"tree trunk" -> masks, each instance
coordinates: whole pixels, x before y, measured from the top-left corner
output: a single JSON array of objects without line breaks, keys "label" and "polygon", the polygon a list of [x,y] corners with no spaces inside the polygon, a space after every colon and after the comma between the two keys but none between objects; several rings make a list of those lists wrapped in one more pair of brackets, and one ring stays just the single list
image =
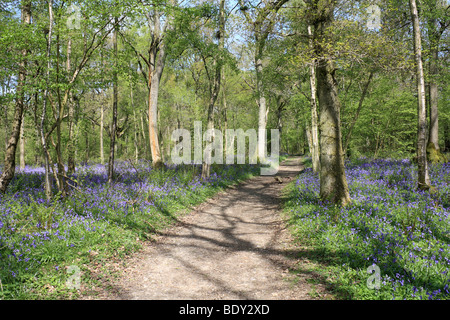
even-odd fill
[{"label": "tree trunk", "polygon": [[144,124],[144,119],[142,115],[140,117],[141,131],[142,135],[141,146],[143,145],[144,146],[145,154],[146,157],[149,158],[148,147],[149,144],[147,143],[146,136],[146,132]]},{"label": "tree trunk", "polygon": [[305,127],[305,132],[308,144],[308,149],[311,155],[313,152],[313,146],[312,139],[311,128],[308,123],[307,123]]},{"label": "tree trunk", "polygon": [[[218,55],[214,58],[213,65],[215,73],[214,75],[213,82],[210,86],[210,98],[208,107],[207,126],[208,130],[214,130],[214,106],[217,100],[219,94],[221,81],[221,75],[223,67],[222,62],[222,51],[224,48],[225,26],[225,0],[220,0],[220,9],[219,30],[217,34],[219,41],[218,48],[219,46],[219,51]],[[205,152],[204,158],[202,166],[202,179],[209,178],[210,174],[211,164],[211,149],[209,152]],[[211,138],[213,141],[215,138],[214,133]],[[205,68],[207,67],[205,64]]]},{"label": "tree trunk", "polygon": [[351,202],[345,173],[344,160],[344,156],[342,148],[341,134],[340,111],[341,106],[338,95],[337,83],[335,77],[335,68],[334,61],[327,57],[326,49],[322,46],[326,43],[325,35],[333,20],[335,1],[330,0],[326,1],[320,1],[316,8],[314,24],[314,31],[317,41],[315,47],[316,55],[318,64],[316,69],[317,77],[317,89],[319,106],[320,132],[320,195],[323,201],[327,201],[344,206]]},{"label": "tree trunk", "polygon": [[100,133],[99,131],[100,137],[100,159],[102,166],[105,162],[104,153],[104,144],[103,140],[104,140],[103,136],[104,124],[104,112],[103,103],[101,103],[100,108]]},{"label": "tree trunk", "polygon": [[48,149],[47,141],[44,130],[44,123],[46,115],[47,105],[47,100],[49,92],[50,75],[51,63],[51,40],[53,32],[53,1],[51,0],[48,2],[49,14],[49,31],[48,36],[46,57],[47,61],[46,80],[46,86],[44,91],[43,102],[43,107],[41,116],[38,125],[44,161],[44,166],[45,170],[44,177],[44,182],[46,198],[47,202],[50,202],[52,197],[51,183],[50,172],[50,161]]},{"label": "tree trunk", "polygon": [[139,138],[138,129],[138,125],[136,117],[136,114],[134,106],[134,105],[133,84],[131,80],[131,75],[130,78],[130,99],[131,107],[133,111],[134,134],[134,139],[135,155],[135,159],[136,163],[138,162],[139,158],[139,148],[138,144]]},{"label": "tree trunk", "polygon": [[[4,123],[5,145],[5,151],[7,150],[8,146],[9,125],[8,116],[8,103],[5,103],[4,106]],[[8,90],[5,88],[4,87],[3,92],[5,92]]]},{"label": "tree trunk", "polygon": [[[17,144],[19,140],[23,116],[25,95],[24,90],[27,72],[26,67],[27,63],[26,58],[28,54],[28,49],[23,49],[21,53],[22,59],[19,66],[19,71],[17,87],[17,97],[12,128],[12,131],[9,138],[5,154],[5,162],[3,171],[0,177],[0,192],[4,194],[15,173],[15,160]],[[31,0],[23,0],[21,9],[22,13],[22,22],[23,28],[27,28],[27,26],[31,24]]]},{"label": "tree trunk", "polygon": [[[318,173],[320,170],[320,165],[319,142],[318,122],[317,105],[317,101],[316,99],[317,95],[316,80],[316,76],[315,67],[316,61],[317,60],[313,59],[310,69],[310,76],[311,98],[311,136],[312,150],[311,154],[312,156],[312,160],[313,172]],[[313,39],[313,35],[310,24],[308,27],[308,34],[310,38],[310,47],[313,48],[314,46]]]},{"label": "tree trunk", "polygon": [[449,120],[447,120],[444,124],[444,148],[445,152],[450,152],[450,129]]},{"label": "tree trunk", "polygon": [[359,117],[365,97],[366,97],[370,83],[373,77],[373,72],[371,71],[369,75],[369,77],[363,89],[363,91],[359,101],[359,104],[355,115],[351,124],[345,140],[345,143],[343,151],[345,155],[346,154],[349,143],[352,133],[354,127]]},{"label": "tree trunk", "polygon": [[436,37],[436,22],[433,18],[428,22],[429,28],[429,36],[430,48],[429,69],[430,77],[429,90],[430,112],[429,143],[433,143],[436,150],[439,151],[439,141],[438,104],[438,86],[437,82],[438,74],[438,46],[439,38]]},{"label": "tree trunk", "polygon": [[[228,128],[228,109],[226,95],[225,82],[226,84],[226,76],[224,70],[222,70],[222,80],[221,78],[222,84],[222,109],[223,119],[222,128],[222,132],[226,133]],[[225,149],[227,145],[227,136],[225,133],[224,145]]]},{"label": "tree trunk", "polygon": [[[69,135],[67,147],[68,155],[68,174],[73,174],[75,171],[75,148],[74,133],[75,129],[74,116],[74,102],[72,98],[69,103],[68,116]],[[70,74],[71,68],[72,40],[69,38],[67,46],[67,62],[66,67],[68,74]]]},{"label": "tree trunk", "polygon": [[115,26],[113,34],[113,42],[114,58],[115,60],[114,64],[113,81],[113,98],[112,119],[110,135],[110,149],[108,167],[108,183],[112,183],[114,176],[115,147],[116,143],[117,128],[118,98],[118,62],[117,64],[118,56],[118,48],[117,44],[118,28],[118,22],[116,17],[115,19]]},{"label": "tree trunk", "polygon": [[25,145],[24,126],[24,113],[22,116],[22,120],[20,132],[20,170],[24,170],[25,168]]},{"label": "tree trunk", "polygon": [[162,39],[160,21],[160,15],[158,11],[155,11],[151,29],[153,29],[153,39],[151,47],[149,51],[150,55],[149,58],[149,72],[148,81],[149,97],[148,101],[149,105],[148,112],[149,110],[149,138],[152,161],[153,168],[159,168],[163,166],[159,139],[158,136],[158,101],[160,80],[165,66],[166,54],[165,45]]},{"label": "tree trunk", "polygon": [[416,66],[417,87],[418,97],[418,127],[417,150],[418,174],[418,185],[419,189],[426,190],[430,188],[430,181],[428,169],[427,156],[426,149],[428,136],[426,106],[425,85],[422,59],[421,38],[418,13],[416,2],[415,0],[409,0],[411,16],[413,26],[415,62]]},{"label": "tree trunk", "polygon": [[[67,196],[67,184],[66,177],[65,168],[62,155],[62,122],[65,108],[67,100],[66,101],[67,93],[63,100],[60,92],[60,88],[58,86],[57,91],[58,109],[56,119],[56,129],[57,137],[56,150],[57,164],[57,175],[56,180],[59,192],[63,198]],[[60,38],[59,29],[55,29],[57,30],[56,35],[56,83],[59,83],[60,69]]]},{"label": "tree trunk", "polygon": [[266,99],[265,95],[263,91],[263,76],[262,53],[262,44],[258,44],[257,52],[255,56],[256,86],[258,103],[259,108],[258,125],[258,158],[261,163],[265,162],[266,135],[266,131],[267,117],[266,118],[267,110]]}]

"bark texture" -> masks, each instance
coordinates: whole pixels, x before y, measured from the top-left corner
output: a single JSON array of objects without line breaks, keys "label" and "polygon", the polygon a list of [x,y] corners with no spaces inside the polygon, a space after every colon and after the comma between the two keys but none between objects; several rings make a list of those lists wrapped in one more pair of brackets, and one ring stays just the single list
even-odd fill
[{"label": "bark texture", "polygon": [[418,122],[417,145],[418,178],[418,188],[425,190],[430,188],[430,181],[428,169],[427,156],[426,152],[428,136],[426,108],[426,104],[425,87],[423,67],[421,38],[418,13],[416,2],[415,0],[409,0],[411,16],[413,25],[414,45],[414,49],[416,69],[418,100]]},{"label": "bark texture", "polygon": [[[29,50],[24,48],[21,53],[22,57],[22,61],[20,62],[17,89],[17,96],[11,133],[7,145],[5,156],[5,161],[3,171],[0,177],[0,192],[5,193],[9,184],[13,178],[15,173],[15,161],[17,145],[19,141],[23,117],[25,96],[24,89],[26,78],[26,67],[27,63],[26,60]],[[22,24],[25,28],[31,24],[31,0],[24,0],[21,5],[22,17]]]},{"label": "bark texture", "polygon": [[[320,172],[320,164],[319,141],[318,123],[317,102],[317,98],[316,75],[316,61],[314,58],[310,68],[310,76],[311,98],[311,150],[313,170],[315,172]],[[310,38],[310,46],[313,50],[314,45],[313,38],[312,27],[308,25],[308,34]]]},{"label": "bark texture", "polygon": [[317,89],[319,106],[320,150],[320,195],[322,200],[331,202],[340,205],[347,205],[351,202],[345,173],[344,160],[344,155],[342,147],[340,112],[341,105],[338,96],[337,83],[335,77],[335,64],[332,58],[328,56],[325,46],[327,41],[326,36],[327,29],[331,26],[334,14],[335,1],[329,0],[325,1],[315,1],[312,7],[315,45],[315,52],[317,59],[316,73],[317,81]]},{"label": "bark texture", "polygon": [[[209,79],[213,82],[210,85],[210,96],[208,108],[207,125],[208,130],[214,130],[214,106],[217,100],[219,95],[222,76],[221,77],[223,66],[221,54],[224,47],[225,23],[225,0],[221,0],[220,5],[219,30],[217,34],[219,41],[218,47],[219,51],[214,58],[213,65],[214,71],[214,75],[213,79]],[[204,159],[202,165],[202,179],[209,178],[210,174],[211,164],[211,150],[207,151],[209,152],[205,152]],[[210,142],[215,139],[214,134],[213,134]],[[205,68],[207,67],[205,64]]]}]

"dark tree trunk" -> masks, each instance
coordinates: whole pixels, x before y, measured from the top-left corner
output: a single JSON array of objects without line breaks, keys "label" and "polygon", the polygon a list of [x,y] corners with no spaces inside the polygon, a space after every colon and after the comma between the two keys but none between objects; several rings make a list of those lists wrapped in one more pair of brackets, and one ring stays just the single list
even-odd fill
[{"label": "dark tree trunk", "polygon": [[118,50],[117,44],[118,26],[117,17],[115,20],[115,28],[113,34],[113,43],[115,59],[115,66],[113,74],[113,100],[112,121],[110,133],[110,149],[108,167],[108,182],[111,183],[114,178],[114,172],[115,150],[115,142],[117,131],[118,95],[118,72],[117,68]]},{"label": "dark tree trunk", "polygon": [[[17,145],[20,137],[20,132],[23,118],[24,106],[24,89],[26,78],[26,57],[28,54],[28,49],[22,49],[22,61],[20,62],[18,79],[17,90],[17,96],[11,134],[7,144],[5,156],[5,163],[3,171],[0,177],[0,192],[4,194],[15,173],[15,161]],[[24,0],[22,3],[22,23],[25,29],[31,23],[31,0]]]}]

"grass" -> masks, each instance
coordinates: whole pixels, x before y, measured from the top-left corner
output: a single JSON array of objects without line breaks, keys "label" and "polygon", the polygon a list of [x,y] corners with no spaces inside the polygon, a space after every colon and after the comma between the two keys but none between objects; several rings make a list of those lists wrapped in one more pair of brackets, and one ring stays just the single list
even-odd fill
[{"label": "grass", "polygon": [[318,177],[309,167],[287,189],[285,212],[289,220],[291,230],[300,245],[307,246],[302,256],[318,264],[310,270],[299,270],[299,272],[314,272],[320,274],[324,282],[337,298],[362,300],[369,299],[405,299],[409,300],[436,299],[449,299],[450,236],[449,214],[450,210],[450,164],[431,165],[430,175],[437,192],[433,194],[417,191],[416,179],[417,175],[416,166],[407,160],[377,160],[362,159],[346,163],[346,172],[353,204],[343,208],[322,202],[319,198],[319,184]]},{"label": "grass", "polygon": [[91,288],[105,285],[105,273],[109,272],[105,266],[110,261],[120,261],[129,254],[140,249],[143,241],[150,241],[156,232],[173,224],[180,216],[226,187],[259,173],[257,166],[213,166],[210,179],[204,181],[200,179],[200,168],[196,166],[172,166],[160,171],[151,169],[147,162],[135,164],[121,162],[116,165],[116,180],[112,185],[108,185],[105,165],[80,166],[71,178],[72,191],[69,197],[61,200],[57,194],[51,203],[45,202],[42,168],[29,168],[16,174],[6,195],[0,197],[0,299],[75,299],[89,292]]}]

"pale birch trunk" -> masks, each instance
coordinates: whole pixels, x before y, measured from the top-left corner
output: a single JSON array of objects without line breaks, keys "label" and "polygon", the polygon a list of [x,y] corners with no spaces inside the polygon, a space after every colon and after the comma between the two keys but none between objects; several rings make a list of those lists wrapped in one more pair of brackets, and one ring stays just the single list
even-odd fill
[{"label": "pale birch trunk", "polygon": [[430,188],[430,181],[428,169],[427,156],[426,150],[428,137],[427,123],[426,104],[425,87],[423,67],[422,56],[422,48],[418,12],[416,2],[415,0],[409,0],[411,16],[413,25],[414,45],[414,49],[417,81],[418,103],[418,127],[417,150],[418,174],[418,185],[419,189],[426,190]]},{"label": "pale birch trunk", "polygon": [[103,139],[104,139],[103,135],[104,125],[104,112],[103,103],[101,103],[100,110],[100,133],[99,131],[100,137],[100,159],[102,166],[105,162],[104,151],[104,144]]},{"label": "pale birch trunk", "polygon": [[[75,127],[75,114],[74,105],[75,99],[70,99],[68,107],[68,127],[69,135],[67,147],[68,155],[68,174],[73,174],[75,171],[75,141],[74,137]],[[67,58],[66,65],[67,73],[70,74],[71,70],[71,63],[72,45],[72,41],[69,37],[67,47]]]},{"label": "pale birch trunk", "polygon": [[24,126],[24,113],[22,116],[22,120],[20,132],[20,170],[24,170],[25,168],[25,145]]},{"label": "pale birch trunk", "polygon": [[47,100],[49,92],[50,75],[51,63],[51,40],[53,32],[53,1],[51,0],[48,2],[49,12],[49,29],[47,45],[47,50],[46,57],[47,61],[46,82],[46,87],[44,91],[43,104],[43,108],[38,127],[39,129],[41,144],[43,150],[44,164],[45,170],[44,177],[44,181],[46,198],[47,202],[50,202],[52,197],[51,183],[50,172],[50,161],[47,142],[46,137],[44,131],[44,124],[47,106]]},{"label": "pale birch trunk", "polygon": [[[319,141],[318,123],[317,102],[317,97],[316,78],[315,67],[316,61],[314,58],[310,67],[310,76],[311,98],[311,140],[312,148],[311,152],[312,160],[313,172],[319,173],[320,169],[320,164]],[[310,38],[310,42],[309,44],[312,49],[314,47],[312,30],[310,25],[308,25],[308,34]]]}]

